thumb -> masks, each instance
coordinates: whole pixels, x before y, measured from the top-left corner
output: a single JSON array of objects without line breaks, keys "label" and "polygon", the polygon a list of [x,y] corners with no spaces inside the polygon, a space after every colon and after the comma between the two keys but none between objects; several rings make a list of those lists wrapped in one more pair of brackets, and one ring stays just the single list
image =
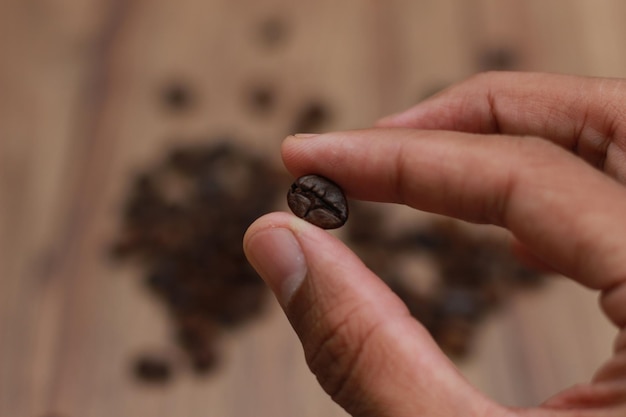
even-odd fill
[{"label": "thumb", "polygon": [[302,343],[307,363],[326,392],[353,416],[399,417],[430,416],[500,416],[508,414],[471,387],[436,345],[428,333],[409,313],[397,296],[336,238],[322,230],[286,213],[273,213],[263,217],[251,225],[244,238],[244,249],[249,260],[274,292]]}]

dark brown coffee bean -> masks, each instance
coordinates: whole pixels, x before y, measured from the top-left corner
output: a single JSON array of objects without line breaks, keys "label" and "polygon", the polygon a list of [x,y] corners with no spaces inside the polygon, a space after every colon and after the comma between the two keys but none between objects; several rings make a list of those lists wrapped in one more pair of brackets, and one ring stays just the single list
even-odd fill
[{"label": "dark brown coffee bean", "polygon": [[324,104],[317,102],[311,102],[300,110],[296,117],[295,122],[292,128],[292,133],[318,133],[322,131],[329,122],[330,118],[330,112]]},{"label": "dark brown coffee bean", "polygon": [[171,377],[171,371],[170,364],[163,358],[152,356],[146,356],[148,355],[138,358],[134,365],[134,373],[137,378],[144,382],[153,383],[165,383],[169,381]]},{"label": "dark brown coffee bean", "polygon": [[485,51],[479,58],[479,69],[482,71],[508,71],[515,70],[518,66],[518,58],[513,50],[504,48],[496,48]]},{"label": "dark brown coffee bean", "polygon": [[190,88],[181,82],[172,82],[164,87],[162,94],[162,99],[164,104],[169,110],[179,112],[188,110],[194,105],[194,97]]},{"label": "dark brown coffee bean", "polygon": [[258,86],[250,90],[248,100],[250,109],[254,112],[260,115],[265,116],[269,114],[274,109],[276,102],[276,98],[275,94],[273,90],[270,86]]},{"label": "dark brown coffee bean", "polygon": [[348,215],[348,206],[344,193],[338,185],[326,178],[316,175],[307,175],[297,179],[291,186],[287,196],[288,205],[295,215],[315,225],[324,229],[333,229],[341,227],[347,221]]},{"label": "dark brown coffee bean", "polygon": [[192,356],[192,367],[196,375],[202,375],[207,373],[215,369],[219,365],[217,353],[210,349],[194,352]]},{"label": "dark brown coffee bean", "polygon": [[288,36],[289,28],[288,22],[281,16],[270,16],[260,23],[257,33],[260,42],[267,48],[273,48],[278,46],[285,42]]}]

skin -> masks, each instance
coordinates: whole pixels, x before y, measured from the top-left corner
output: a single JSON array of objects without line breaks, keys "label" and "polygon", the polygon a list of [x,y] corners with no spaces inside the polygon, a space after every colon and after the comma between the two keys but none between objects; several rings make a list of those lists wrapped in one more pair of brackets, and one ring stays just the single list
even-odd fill
[{"label": "skin", "polygon": [[384,417],[473,417],[617,417],[626,415],[626,214],[626,81],[531,73],[484,73],[454,86],[404,112],[380,120],[374,129],[287,137],[281,150],[285,165],[295,177],[312,172],[331,178],[352,198],[397,203],[474,222],[496,224],[511,231],[516,240],[513,250],[529,261],[548,267],[599,293],[600,307],[617,329],[614,354],[598,371],[592,380],[562,392],[536,408],[512,409],[497,404],[469,385],[397,297],[346,247],[331,235],[287,213],[272,213],[257,220],[244,236],[244,248],[249,260],[275,293],[303,345],[307,361],[322,387],[353,416]]}]

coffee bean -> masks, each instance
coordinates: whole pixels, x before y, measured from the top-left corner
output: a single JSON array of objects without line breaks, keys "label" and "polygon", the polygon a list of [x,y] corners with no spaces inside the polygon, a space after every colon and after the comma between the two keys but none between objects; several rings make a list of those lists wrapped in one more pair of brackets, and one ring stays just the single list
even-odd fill
[{"label": "coffee bean", "polygon": [[201,351],[195,352],[192,356],[192,368],[196,375],[202,375],[207,373],[215,369],[218,365],[218,358],[216,352],[209,349]]},{"label": "coffee bean", "polygon": [[176,81],[165,86],[161,94],[163,102],[167,109],[174,112],[180,112],[188,110],[194,105],[194,97],[190,88],[186,84]]},{"label": "coffee bean", "polygon": [[479,70],[484,71],[508,71],[515,70],[518,66],[518,57],[513,50],[506,48],[496,48],[487,50],[479,56]]},{"label": "coffee bean", "polygon": [[274,48],[284,43],[288,39],[289,27],[288,22],[281,16],[271,16],[260,22],[257,31],[257,35],[261,44],[267,48]]},{"label": "coffee bean", "polygon": [[275,108],[276,100],[276,96],[270,85],[261,85],[255,87],[250,90],[248,100],[250,110],[259,115],[266,116]]},{"label": "coffee bean", "polygon": [[138,358],[134,365],[134,373],[137,378],[144,382],[161,384],[169,381],[171,377],[171,371],[170,364],[164,359],[159,357],[146,355]]},{"label": "coffee bean", "polygon": [[311,101],[300,110],[295,119],[291,132],[296,133],[320,133],[328,125],[331,118],[330,112],[327,106],[320,102]]},{"label": "coffee bean", "polygon": [[341,227],[347,221],[348,215],[348,208],[346,199],[344,194],[337,184],[323,177],[316,175],[307,175],[297,179],[291,186],[287,196],[288,205],[295,215],[315,225],[324,229],[333,229]]}]

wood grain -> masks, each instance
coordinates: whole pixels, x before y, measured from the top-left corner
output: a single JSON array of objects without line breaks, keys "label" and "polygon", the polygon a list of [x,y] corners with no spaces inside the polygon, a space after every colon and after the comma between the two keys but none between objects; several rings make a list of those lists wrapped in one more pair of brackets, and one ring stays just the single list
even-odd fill
[{"label": "wood grain", "polygon": [[[118,226],[118,210],[132,172],[157,160],[171,144],[203,140],[225,132],[279,165],[278,147],[300,105],[312,99],[327,101],[334,112],[330,130],[369,126],[378,116],[410,106],[429,90],[464,78],[477,70],[477,56],[488,47],[512,48],[520,57],[519,68],[603,76],[626,76],[626,53],[621,43],[626,34],[621,20],[626,8],[620,0],[495,1],[491,0],[294,1],[280,0],[161,0],[103,1],[51,0],[35,2],[0,1],[0,186],[0,417],[41,416],[49,412],[81,417],[118,416],[345,416],[320,389],[306,368],[298,342],[275,303],[261,319],[230,335],[224,343],[226,358],[219,373],[205,380],[183,375],[165,389],[147,389],[132,382],[126,365],[138,351],[167,343],[167,320],[157,304],[144,293],[135,279],[140,272],[107,264],[104,253]],[[595,295],[557,277],[544,291],[519,295],[482,328],[475,356],[458,365],[468,378],[493,398],[511,405],[531,405],[574,383],[586,380],[609,353],[613,331],[596,308]],[[159,101],[160,90],[172,79],[187,82],[198,95],[198,104],[189,114],[174,116],[165,112]],[[277,90],[277,110],[268,120],[252,116],[245,106],[246,90],[255,83],[271,84]],[[288,40],[271,51],[259,44],[255,31],[262,20],[276,16],[288,21]]]}]

